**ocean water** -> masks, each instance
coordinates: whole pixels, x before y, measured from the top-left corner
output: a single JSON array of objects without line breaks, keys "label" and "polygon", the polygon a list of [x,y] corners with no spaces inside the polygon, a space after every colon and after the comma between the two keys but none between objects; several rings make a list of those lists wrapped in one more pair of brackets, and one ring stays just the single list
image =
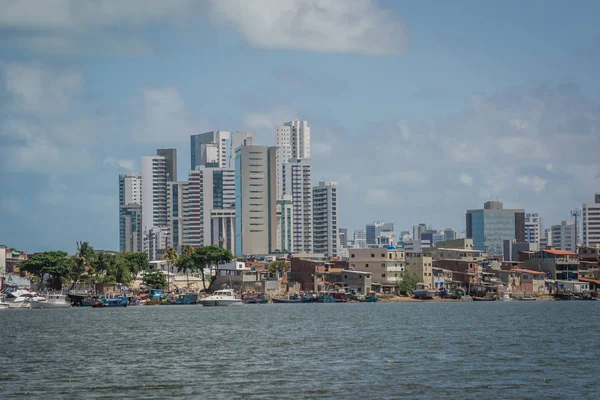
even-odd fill
[{"label": "ocean water", "polygon": [[219,399],[315,399],[319,398],[428,399],[534,399],[597,398],[600,387],[600,377],[597,372],[600,365],[600,302],[572,302],[383,303],[243,305],[239,307],[206,308],[199,306],[130,307],[123,309],[100,309],[82,308],[38,310],[10,310],[0,312],[0,399],[72,399],[129,398],[159,399],[194,398]]}]

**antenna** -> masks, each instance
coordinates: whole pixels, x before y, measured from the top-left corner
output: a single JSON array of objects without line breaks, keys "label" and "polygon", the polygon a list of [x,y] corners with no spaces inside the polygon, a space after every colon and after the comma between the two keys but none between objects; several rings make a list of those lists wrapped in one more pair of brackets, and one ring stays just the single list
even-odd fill
[{"label": "antenna", "polygon": [[578,220],[581,215],[581,210],[578,208],[576,208],[571,211],[570,215],[574,218],[575,226],[575,247],[576,249],[579,242]]}]

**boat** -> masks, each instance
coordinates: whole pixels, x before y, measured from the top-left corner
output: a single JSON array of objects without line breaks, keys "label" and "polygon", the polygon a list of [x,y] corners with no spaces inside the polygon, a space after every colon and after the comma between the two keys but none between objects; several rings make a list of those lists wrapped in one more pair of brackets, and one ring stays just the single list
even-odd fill
[{"label": "boat", "polygon": [[49,294],[41,299],[31,301],[31,308],[35,309],[52,308],[64,308],[71,307],[71,303],[67,297],[67,295],[61,294]]},{"label": "boat", "polygon": [[535,297],[531,296],[519,296],[518,295],[517,300],[522,301],[536,301],[537,299]]},{"label": "boat", "polygon": [[233,289],[222,289],[214,292],[213,295],[209,296],[198,301],[201,305],[206,306],[220,306],[241,305],[243,304],[242,300],[236,297],[235,293]]},{"label": "boat", "polygon": [[302,297],[297,295],[298,294],[294,294],[292,295],[291,295],[286,298],[282,297],[278,298],[272,298],[272,302],[274,303],[293,304],[302,303]]},{"label": "boat", "polygon": [[430,287],[424,283],[417,283],[415,288],[412,292],[413,296],[417,298],[418,299],[433,299],[436,293],[436,290]]},{"label": "boat", "polygon": [[504,292],[503,296],[499,297],[498,300],[501,301],[511,301],[513,300],[509,292]]},{"label": "boat", "polygon": [[4,298],[4,296],[0,296],[0,310],[7,310],[9,307]]},{"label": "boat", "polygon": [[497,299],[497,297],[494,292],[487,292],[485,296],[483,297],[479,297],[473,296],[473,301],[496,301]]},{"label": "boat", "polygon": [[6,301],[9,308],[27,308],[27,309],[31,308],[31,299],[38,296],[25,290],[17,290],[17,291],[6,294]]},{"label": "boat", "polygon": [[318,295],[316,300],[317,300],[318,303],[335,303],[336,301],[335,297],[331,294],[326,294],[322,293]]},{"label": "boat", "polygon": [[244,293],[242,296],[242,300],[244,304],[265,304],[269,302],[269,298],[268,295],[262,292],[247,292],[249,293]]},{"label": "boat", "polygon": [[128,303],[127,297],[124,296],[122,297],[105,299],[105,304],[106,302],[107,307],[127,307]]},{"label": "boat", "polygon": [[357,300],[359,302],[378,302],[378,299],[375,293],[373,292],[363,296],[359,296]]}]

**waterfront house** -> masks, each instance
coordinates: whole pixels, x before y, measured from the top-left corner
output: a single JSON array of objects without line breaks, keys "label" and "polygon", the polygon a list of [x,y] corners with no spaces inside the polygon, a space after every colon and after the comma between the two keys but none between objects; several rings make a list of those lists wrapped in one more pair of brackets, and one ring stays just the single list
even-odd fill
[{"label": "waterfront house", "polygon": [[[568,281],[580,279],[578,254],[567,250],[558,250],[549,245],[546,249],[535,252],[527,252],[529,259],[525,261],[524,267],[529,270],[545,272],[550,279]],[[521,254],[527,253],[523,251]]]},{"label": "waterfront house", "polygon": [[371,272],[372,285],[373,289],[382,292],[396,292],[398,282],[401,281],[406,270],[406,257],[404,249],[392,246],[386,246],[388,247],[364,249],[349,249],[349,265],[351,270],[366,272]]},{"label": "waterfront house", "polygon": [[415,274],[418,277],[426,284],[433,287],[433,277],[432,273],[433,261],[430,253],[424,252],[406,252],[406,267],[405,269],[407,273]]},{"label": "waterfront house", "polygon": [[546,273],[543,272],[525,269],[512,269],[508,270],[498,270],[496,273],[499,279],[506,287],[507,291],[515,293],[522,293],[525,295],[538,295],[547,294],[548,292],[545,281]]}]

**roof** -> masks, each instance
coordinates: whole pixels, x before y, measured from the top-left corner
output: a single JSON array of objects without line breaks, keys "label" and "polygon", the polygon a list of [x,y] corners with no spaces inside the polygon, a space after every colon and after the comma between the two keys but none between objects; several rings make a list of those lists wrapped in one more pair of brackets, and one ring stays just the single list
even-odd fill
[{"label": "roof", "polygon": [[579,278],[579,281],[583,282],[592,283],[599,285],[600,285],[600,280],[585,278]]},{"label": "roof", "polygon": [[578,254],[573,252],[564,250],[543,250],[543,252],[555,255],[571,255],[575,256]]},{"label": "roof", "polygon": [[534,275],[546,275],[546,273],[545,272],[537,271],[526,269],[511,269],[510,272],[514,272],[527,273]]}]

